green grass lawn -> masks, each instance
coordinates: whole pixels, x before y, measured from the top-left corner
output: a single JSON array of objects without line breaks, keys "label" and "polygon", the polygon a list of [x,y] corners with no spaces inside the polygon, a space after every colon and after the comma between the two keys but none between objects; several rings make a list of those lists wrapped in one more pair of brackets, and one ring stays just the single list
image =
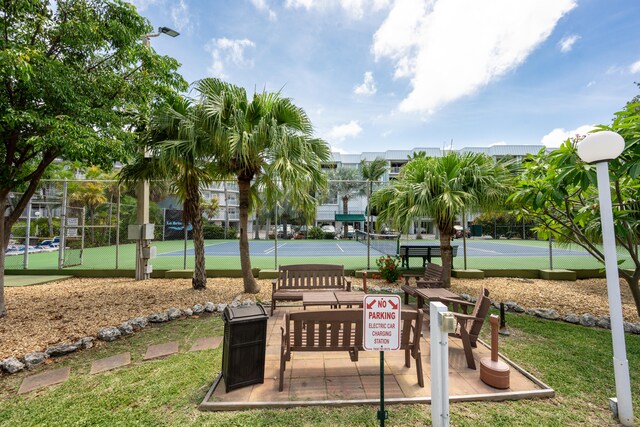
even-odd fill
[{"label": "green grass lawn", "polygon": [[[25,373],[0,378],[0,426],[80,425],[112,426],[117,425],[162,425],[175,426],[204,425],[257,426],[340,425],[345,426],[378,425],[375,406],[361,406],[338,408],[299,408],[283,410],[257,410],[230,412],[201,412],[196,409],[221,367],[222,346],[215,350],[187,353],[192,343],[201,336],[223,335],[223,324],[219,316],[213,315],[151,327],[131,337],[61,358],[53,365],[35,370],[72,366],[71,378],[66,383],[20,396],[15,394]],[[549,399],[508,402],[457,403],[450,406],[451,424],[457,426],[598,426],[615,425],[608,409],[608,398],[615,395],[610,331],[548,321],[524,315],[509,315],[507,321],[512,336],[501,339],[501,352],[556,390],[557,397]],[[429,405],[396,405],[389,408],[388,426],[431,425]],[[640,407],[640,337],[627,335],[627,347],[636,413]],[[118,370],[91,376],[89,372],[91,361],[129,350],[132,356],[132,365]],[[161,360],[142,362],[141,358],[148,344],[179,340],[181,353]]]}]

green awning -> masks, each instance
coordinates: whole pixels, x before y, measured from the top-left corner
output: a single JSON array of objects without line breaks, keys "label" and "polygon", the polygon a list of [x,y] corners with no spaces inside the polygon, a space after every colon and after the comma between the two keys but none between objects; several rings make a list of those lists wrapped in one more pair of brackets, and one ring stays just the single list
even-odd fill
[{"label": "green awning", "polygon": [[360,222],[365,221],[365,216],[362,214],[337,214],[336,212],[335,217],[335,221],[346,222]]}]

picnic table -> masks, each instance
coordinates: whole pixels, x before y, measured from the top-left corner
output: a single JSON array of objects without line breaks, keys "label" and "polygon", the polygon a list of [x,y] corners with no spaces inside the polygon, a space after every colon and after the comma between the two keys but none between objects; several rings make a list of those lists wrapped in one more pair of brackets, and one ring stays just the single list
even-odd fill
[{"label": "picnic table", "polygon": [[417,301],[417,307],[419,310],[423,306],[425,301],[436,301],[440,300],[444,298],[451,299],[459,299],[460,297],[456,294],[444,288],[417,288],[414,290]]},{"label": "picnic table", "polygon": [[362,306],[365,293],[357,291],[336,291],[332,292],[328,291],[326,292],[303,292],[303,306],[305,309],[309,306],[324,306],[339,307],[343,305],[350,307],[355,305]]}]

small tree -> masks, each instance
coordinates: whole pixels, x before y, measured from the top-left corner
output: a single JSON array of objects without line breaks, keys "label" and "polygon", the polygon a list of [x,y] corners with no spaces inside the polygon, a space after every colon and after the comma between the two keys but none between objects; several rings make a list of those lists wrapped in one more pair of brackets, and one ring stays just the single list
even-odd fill
[{"label": "small tree", "polygon": [[[560,148],[550,153],[541,150],[536,156],[529,156],[524,163],[525,169],[516,186],[516,191],[509,200],[518,207],[517,212],[523,216],[537,219],[539,234],[543,238],[552,235],[555,240],[562,243],[579,245],[604,265],[604,255],[601,247],[602,235],[595,166],[583,162],[577,155],[576,144],[583,137],[579,136],[565,141]],[[611,182],[615,236],[618,247],[627,253],[633,266],[632,273],[620,266],[618,275],[627,282],[634,300],[638,314],[640,315],[640,258],[638,248],[640,244],[640,194],[638,190],[640,181],[640,104],[631,103],[618,113],[610,126],[598,126],[599,130],[612,130],[624,136],[626,147],[621,156],[609,163]]]},{"label": "small tree", "polygon": [[[21,198],[0,224],[0,240],[5,248],[8,243],[10,229],[27,206],[47,168],[57,157],[110,168],[115,160],[124,160],[135,136],[129,131],[133,116],[131,112],[144,110],[154,97],[185,88],[185,81],[175,72],[179,65],[175,60],[158,55],[141,43],[141,36],[152,31],[150,23],[138,14],[130,3],[106,0],[58,0],[54,6],[46,0],[14,0],[0,2],[0,76],[3,89],[0,93],[0,164],[0,212],[5,212],[8,193],[24,186]],[[0,318],[6,314],[4,299],[4,249],[0,253]]]},{"label": "small tree", "polygon": [[442,256],[442,264],[445,274],[445,285],[450,286],[452,251],[450,240],[454,232],[454,221],[458,213],[464,208],[470,210],[483,208],[487,209],[498,206],[503,202],[509,193],[509,176],[505,167],[486,155],[479,153],[462,153],[450,152],[441,157],[430,158],[425,156],[417,156],[404,166],[398,178],[389,185],[375,192],[372,196],[371,205],[378,210],[378,222],[387,223],[403,231],[407,230],[416,217],[432,217],[440,231],[440,244]]}]

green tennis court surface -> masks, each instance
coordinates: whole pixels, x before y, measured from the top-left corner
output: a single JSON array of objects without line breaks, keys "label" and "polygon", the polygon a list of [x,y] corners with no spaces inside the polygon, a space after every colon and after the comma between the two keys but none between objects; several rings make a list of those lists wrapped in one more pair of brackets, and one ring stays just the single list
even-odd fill
[{"label": "green tennis court surface", "polygon": [[[348,269],[367,269],[367,247],[363,243],[350,240],[277,240],[249,241],[252,268],[272,269],[285,264],[320,263],[342,264]],[[467,269],[550,269],[550,261],[548,241],[499,240],[467,240]],[[124,244],[119,246],[110,246],[84,249],[82,265],[65,269],[125,269],[130,270],[135,268],[135,244]],[[186,254],[184,241],[155,241],[151,244],[157,247],[157,257],[150,261],[155,270],[194,268],[193,241],[187,241]],[[206,240],[205,244],[206,264],[207,269],[240,269],[239,240]],[[553,269],[599,269],[603,266],[579,247],[554,247],[552,253]],[[58,251],[29,254],[29,269],[58,269]],[[6,270],[23,269],[23,255],[6,257]],[[454,268],[464,269],[464,253],[461,239],[451,243],[458,246],[458,254],[454,261]],[[369,262],[370,268],[376,269],[376,261],[383,253],[371,248]],[[438,242],[431,240],[408,240],[402,239],[399,244],[433,244]],[[626,253],[620,252],[619,257],[624,268],[633,266]],[[418,267],[417,260],[412,260],[411,265]],[[79,251],[75,251],[74,257],[78,257]],[[440,263],[439,258],[433,261]]]}]

